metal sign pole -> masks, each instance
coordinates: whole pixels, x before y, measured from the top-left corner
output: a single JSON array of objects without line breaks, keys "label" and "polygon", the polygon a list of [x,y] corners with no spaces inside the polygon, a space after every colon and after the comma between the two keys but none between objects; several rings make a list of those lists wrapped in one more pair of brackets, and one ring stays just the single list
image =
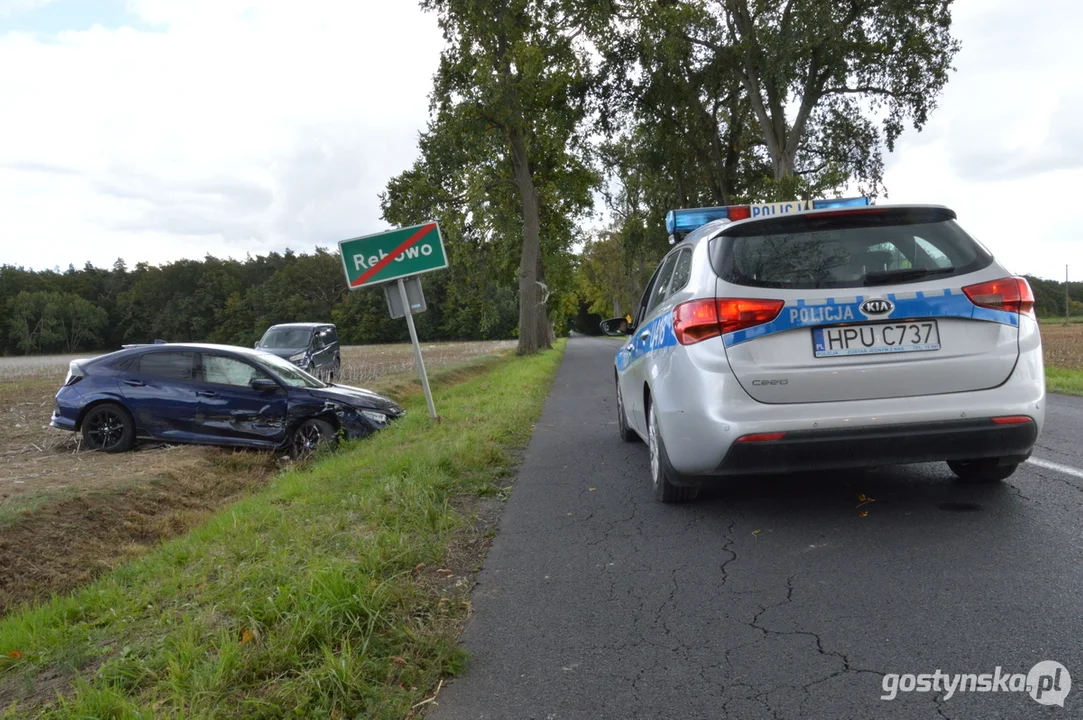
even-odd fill
[{"label": "metal sign pole", "polygon": [[433,420],[438,420],[429,384],[420,346],[412,316],[413,312],[411,308],[403,279],[397,279],[398,289],[405,314],[418,368],[426,399],[430,416]]}]

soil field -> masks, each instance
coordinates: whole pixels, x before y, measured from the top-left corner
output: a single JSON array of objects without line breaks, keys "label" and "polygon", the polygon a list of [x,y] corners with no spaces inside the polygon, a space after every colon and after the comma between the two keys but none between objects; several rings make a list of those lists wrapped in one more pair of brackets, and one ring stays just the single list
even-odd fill
[{"label": "soil field", "polygon": [[[266,483],[284,461],[271,453],[146,444],[129,453],[113,455],[83,451],[78,435],[48,428],[55,393],[63,381],[70,360],[88,355],[0,358],[0,614],[15,603],[79,586],[114,564],[131,558],[163,539],[187,530],[212,510]],[[412,347],[405,345],[343,347],[342,383],[367,387],[395,397],[416,378]],[[514,341],[423,344],[424,359],[429,370],[460,364],[515,347]]]}]

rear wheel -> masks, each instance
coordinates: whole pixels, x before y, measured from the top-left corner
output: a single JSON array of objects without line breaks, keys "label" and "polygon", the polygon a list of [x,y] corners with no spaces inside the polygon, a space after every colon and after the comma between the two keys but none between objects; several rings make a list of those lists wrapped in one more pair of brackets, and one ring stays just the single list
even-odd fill
[{"label": "rear wheel", "polygon": [[655,499],[664,503],[673,503],[693,500],[698,494],[698,488],[675,485],[672,480],[677,474],[671,466],[657,420],[657,416],[653,403],[648,405],[648,445],[650,453],[650,465]]},{"label": "rear wheel", "polygon": [[1001,464],[997,458],[986,458],[977,460],[961,461],[947,461],[950,470],[961,480],[967,482],[996,482],[1004,480],[1013,474],[1020,463]]},{"label": "rear wheel", "polygon": [[319,448],[331,444],[335,439],[335,429],[329,422],[315,418],[311,418],[302,422],[294,431],[291,444],[292,456],[296,459],[305,459]]},{"label": "rear wheel", "polygon": [[627,422],[626,413],[619,381],[618,380],[616,387],[617,408],[618,420],[618,430],[621,440],[631,443],[639,439],[636,432],[630,428]]},{"label": "rear wheel", "polygon": [[90,409],[82,421],[82,434],[84,442],[93,450],[112,453],[127,451],[133,446],[135,437],[134,424],[129,414],[122,406],[112,403],[104,403]]}]

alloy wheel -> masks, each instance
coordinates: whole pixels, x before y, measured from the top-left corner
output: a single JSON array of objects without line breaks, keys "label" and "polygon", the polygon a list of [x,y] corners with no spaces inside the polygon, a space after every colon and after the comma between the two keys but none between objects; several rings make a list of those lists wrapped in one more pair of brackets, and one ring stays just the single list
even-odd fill
[{"label": "alloy wheel", "polygon": [[89,418],[87,436],[97,449],[105,450],[116,446],[120,441],[124,432],[124,422],[116,413],[109,411],[100,411]]}]

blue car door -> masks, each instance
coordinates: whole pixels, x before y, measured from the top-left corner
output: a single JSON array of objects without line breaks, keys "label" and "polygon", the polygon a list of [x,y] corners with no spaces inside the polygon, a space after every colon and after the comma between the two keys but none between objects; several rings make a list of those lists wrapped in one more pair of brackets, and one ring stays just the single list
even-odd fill
[{"label": "blue car door", "polygon": [[139,435],[169,441],[190,442],[198,439],[195,420],[199,405],[198,388],[196,377],[196,352],[162,351],[154,350],[141,354],[123,366],[118,378],[125,403],[132,415]]},{"label": "blue car door", "polygon": [[200,354],[199,431],[219,444],[271,447],[278,445],[285,439],[287,412],[287,389],[276,384],[275,390],[254,389],[251,385],[254,380],[273,380],[270,375],[246,360],[229,355],[204,352]]}]

